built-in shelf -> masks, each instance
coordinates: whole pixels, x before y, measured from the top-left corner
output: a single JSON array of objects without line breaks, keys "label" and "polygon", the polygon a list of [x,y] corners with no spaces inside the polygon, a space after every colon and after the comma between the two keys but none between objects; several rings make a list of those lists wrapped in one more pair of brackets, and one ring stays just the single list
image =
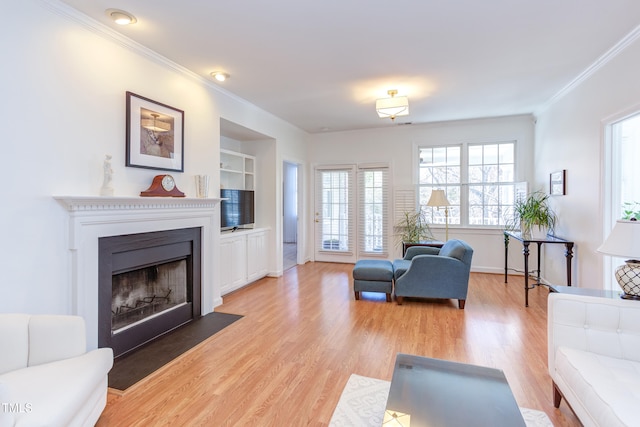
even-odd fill
[{"label": "built-in shelf", "polygon": [[245,154],[228,150],[220,149],[220,182],[221,188],[247,190],[254,190],[255,174],[255,157],[250,155]]}]

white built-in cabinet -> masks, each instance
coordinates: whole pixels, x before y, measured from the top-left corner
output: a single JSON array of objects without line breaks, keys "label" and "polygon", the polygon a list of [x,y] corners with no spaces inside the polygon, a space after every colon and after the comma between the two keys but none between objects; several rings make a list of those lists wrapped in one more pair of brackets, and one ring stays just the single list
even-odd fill
[{"label": "white built-in cabinet", "polygon": [[255,174],[255,166],[256,160],[254,156],[228,150],[220,149],[220,182],[221,188],[227,189],[254,190]]},{"label": "white built-in cabinet", "polygon": [[267,250],[268,229],[262,228],[247,230],[238,230],[234,232],[228,232],[222,233],[220,238],[221,246],[221,294],[224,295],[243,286],[267,275],[268,271]]},{"label": "white built-in cabinet", "polygon": [[254,281],[267,275],[267,230],[262,230],[247,234],[247,278],[249,282]]}]

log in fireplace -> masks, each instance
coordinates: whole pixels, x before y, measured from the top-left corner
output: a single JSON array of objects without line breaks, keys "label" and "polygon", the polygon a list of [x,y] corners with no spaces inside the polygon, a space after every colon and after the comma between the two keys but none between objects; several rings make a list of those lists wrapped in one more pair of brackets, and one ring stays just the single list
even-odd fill
[{"label": "log in fireplace", "polygon": [[193,320],[201,315],[201,227],[190,228],[98,238],[98,259],[98,343],[100,347],[112,347],[115,357],[122,356],[180,326]]}]

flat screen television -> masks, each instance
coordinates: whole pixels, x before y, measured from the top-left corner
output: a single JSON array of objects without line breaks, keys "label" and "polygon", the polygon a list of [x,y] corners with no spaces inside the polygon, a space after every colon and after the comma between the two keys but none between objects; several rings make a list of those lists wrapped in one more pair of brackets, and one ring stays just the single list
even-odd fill
[{"label": "flat screen television", "polygon": [[221,189],[220,194],[222,199],[228,199],[221,201],[221,228],[226,230],[229,229],[235,229],[254,224],[255,220],[254,215],[254,190]]}]

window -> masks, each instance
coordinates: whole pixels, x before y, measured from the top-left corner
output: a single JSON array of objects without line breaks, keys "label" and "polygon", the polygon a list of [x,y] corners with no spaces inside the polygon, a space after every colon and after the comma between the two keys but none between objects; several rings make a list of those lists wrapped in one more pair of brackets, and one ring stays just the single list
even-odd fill
[{"label": "window", "polygon": [[[640,171],[637,167],[637,160],[640,155],[640,112],[607,126],[606,150],[605,163],[604,226],[603,238],[607,237],[613,228],[616,220],[622,218],[626,207],[637,211],[640,207],[640,188],[637,184],[640,180]],[[625,258],[604,257],[603,280],[605,289],[618,290],[619,288],[614,278],[614,269],[625,262]]]},{"label": "window", "polygon": [[[612,200],[614,208],[612,214],[613,220],[618,219],[623,217],[625,203],[631,204],[632,209],[635,203],[640,203],[640,187],[637,185],[640,180],[640,168],[637,167],[637,159],[640,158],[640,114],[633,116],[612,125],[613,162],[612,173],[614,193]],[[638,211],[639,205],[634,208]]]},{"label": "window", "polygon": [[495,226],[504,225],[512,210],[514,202],[514,142],[504,143],[469,145],[468,150],[468,169],[469,225],[480,225]]},{"label": "window", "polygon": [[461,146],[449,146],[445,147],[420,148],[419,153],[419,204],[427,216],[427,221],[432,224],[445,224],[444,210],[428,207],[426,205],[433,189],[444,189],[450,205],[449,210],[449,224],[460,224],[461,169]]},{"label": "window", "polygon": [[389,211],[388,192],[388,167],[366,166],[360,166],[358,171],[359,193],[359,252],[369,255],[377,255],[386,256],[388,252],[388,238],[387,236]]},{"label": "window", "polygon": [[440,147],[419,147],[419,204],[426,213],[430,223],[437,224],[445,224],[444,210],[426,206],[433,189],[444,189],[450,204],[449,211],[449,223],[471,226],[500,226],[505,224],[509,217],[514,203],[515,179],[515,141],[469,144]]}]

